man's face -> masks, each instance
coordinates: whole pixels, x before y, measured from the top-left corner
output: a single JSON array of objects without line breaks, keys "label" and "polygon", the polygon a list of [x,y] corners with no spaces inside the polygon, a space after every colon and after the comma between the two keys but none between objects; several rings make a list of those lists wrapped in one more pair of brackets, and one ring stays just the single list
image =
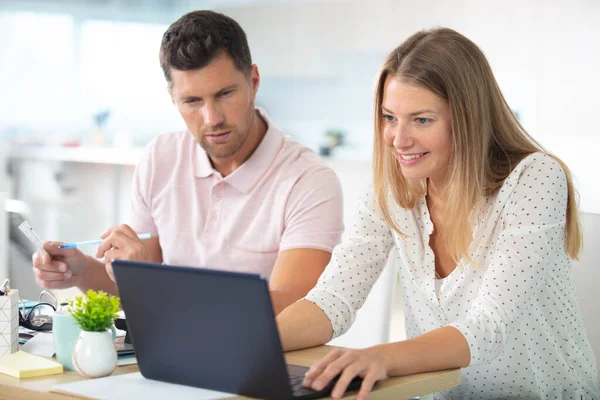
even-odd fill
[{"label": "man's face", "polygon": [[256,66],[252,66],[250,77],[236,68],[233,61],[226,52],[222,52],[203,69],[184,71],[171,69],[171,86],[170,91],[172,98],[185,122],[188,129],[211,159],[218,159],[235,158],[246,141],[255,116],[254,101],[259,81],[258,72]]}]

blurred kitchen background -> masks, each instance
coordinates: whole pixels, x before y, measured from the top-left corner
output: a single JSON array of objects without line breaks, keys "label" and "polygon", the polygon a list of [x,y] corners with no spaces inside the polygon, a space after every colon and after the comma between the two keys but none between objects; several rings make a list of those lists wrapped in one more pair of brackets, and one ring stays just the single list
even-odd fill
[{"label": "blurred kitchen background", "polygon": [[[135,164],[145,145],[157,134],[185,128],[169,98],[158,60],[160,40],[168,25],[186,12],[197,9],[215,9],[235,18],[246,31],[254,59],[262,75],[257,104],[267,110],[274,122],[297,140],[320,152],[341,177],[346,196],[346,221],[350,220],[357,194],[369,179],[372,144],[372,96],[374,79],[386,54],[417,30],[439,26],[453,27],[476,42],[485,51],[509,104],[532,135],[569,164],[577,180],[588,240],[584,260],[575,267],[582,303],[596,304],[589,282],[598,281],[598,228],[600,221],[600,191],[596,174],[600,136],[597,114],[600,89],[600,0],[323,0],[319,1],[279,0],[0,0],[0,201],[4,196],[6,213],[1,213],[0,278],[8,274],[25,297],[36,297],[40,291],[33,281],[30,259],[33,248],[14,226],[26,218],[44,240],[74,241],[96,238],[105,228],[127,221],[130,183]],[[403,336],[401,317],[388,318],[390,308],[383,306],[397,293],[391,271],[377,291],[380,303],[365,314],[377,314],[379,330],[373,338],[353,343],[367,344]],[[340,147],[326,148],[332,138],[342,138]],[[600,326],[593,325],[589,334],[600,337]]]}]

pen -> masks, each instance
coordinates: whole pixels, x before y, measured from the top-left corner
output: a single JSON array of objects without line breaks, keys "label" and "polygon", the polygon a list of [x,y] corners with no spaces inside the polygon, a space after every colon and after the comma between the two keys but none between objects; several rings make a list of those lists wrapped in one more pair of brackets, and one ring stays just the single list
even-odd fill
[{"label": "pen", "polygon": [[[99,239],[97,240],[93,240],[78,242],[69,243],[65,244],[59,246],[59,248],[75,248],[87,245],[98,245],[102,243],[104,239]],[[138,238],[141,240],[150,239],[152,234],[148,233],[144,233],[142,234],[138,234]]]}]

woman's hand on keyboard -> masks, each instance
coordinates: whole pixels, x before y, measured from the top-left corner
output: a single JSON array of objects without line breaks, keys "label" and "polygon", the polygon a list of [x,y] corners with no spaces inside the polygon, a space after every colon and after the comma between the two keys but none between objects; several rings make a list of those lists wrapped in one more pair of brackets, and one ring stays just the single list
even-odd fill
[{"label": "woman's hand on keyboard", "polygon": [[340,376],[331,394],[332,398],[338,398],[342,397],[352,379],[358,376],[363,378],[361,388],[357,396],[359,400],[367,399],[368,394],[371,390],[376,382],[387,377],[387,373],[382,355],[377,347],[373,347],[359,350],[349,349],[337,349],[332,351],[326,356],[314,364],[307,373],[304,381],[304,385],[315,390],[320,390],[326,386],[335,376]]}]

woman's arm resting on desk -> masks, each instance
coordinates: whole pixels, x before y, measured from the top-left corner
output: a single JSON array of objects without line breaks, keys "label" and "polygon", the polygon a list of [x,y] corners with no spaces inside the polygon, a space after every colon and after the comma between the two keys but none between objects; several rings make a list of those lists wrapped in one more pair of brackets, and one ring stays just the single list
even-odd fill
[{"label": "woman's arm resting on desk", "polygon": [[332,393],[332,398],[338,398],[342,396],[351,380],[357,375],[363,377],[363,382],[357,400],[366,399],[373,386],[376,382],[389,376],[401,376],[424,372],[467,367],[470,361],[470,352],[468,344],[463,335],[455,328],[447,326],[435,330],[409,340],[388,344],[380,345],[360,350],[342,349],[333,351],[312,366],[305,379],[305,385],[316,390],[321,390],[332,379],[341,373],[341,377],[336,384]]},{"label": "woman's arm resting on desk", "polygon": [[[449,326],[440,328],[409,340],[395,343],[381,345],[359,350],[343,349],[333,351],[324,358],[313,365],[306,378],[305,385],[319,391],[333,378],[342,373],[331,395],[335,398],[342,396],[351,380],[358,375],[364,378],[358,399],[366,399],[368,393],[376,382],[388,376],[400,376],[424,372],[466,367],[470,361],[470,352],[468,344],[463,335],[455,328]],[[315,304],[307,300],[301,300],[285,309],[277,318],[278,326],[284,351],[323,345],[332,338],[333,328],[326,314]]]}]

